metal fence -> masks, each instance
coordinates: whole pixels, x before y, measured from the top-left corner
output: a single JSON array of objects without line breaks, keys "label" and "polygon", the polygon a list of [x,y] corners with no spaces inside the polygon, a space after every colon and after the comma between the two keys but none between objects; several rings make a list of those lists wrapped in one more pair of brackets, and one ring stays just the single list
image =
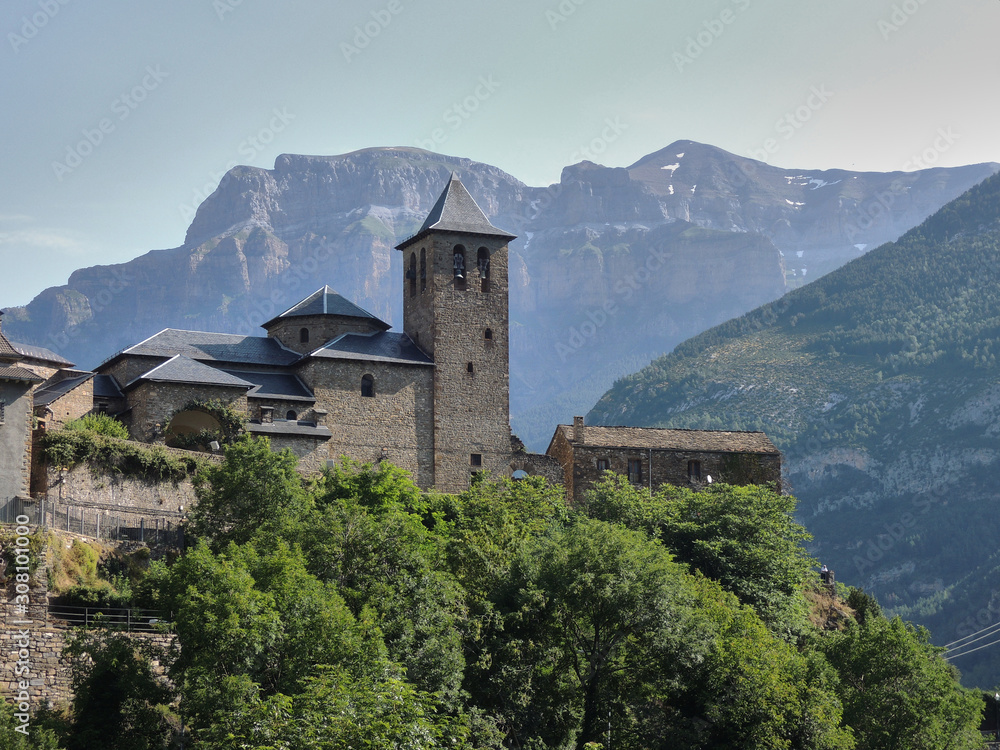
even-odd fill
[{"label": "metal fence", "polygon": [[28,524],[79,534],[83,536],[111,541],[128,541],[184,548],[184,531],[180,517],[154,516],[137,513],[113,511],[43,499],[15,498],[0,506],[0,523],[14,524],[19,517],[28,517]]},{"label": "metal fence", "polygon": [[133,608],[62,606],[56,604],[50,604],[47,612],[49,619],[60,620],[71,626],[80,627],[104,627],[123,630],[127,632],[152,633],[170,632],[171,628],[170,618],[162,611]]}]

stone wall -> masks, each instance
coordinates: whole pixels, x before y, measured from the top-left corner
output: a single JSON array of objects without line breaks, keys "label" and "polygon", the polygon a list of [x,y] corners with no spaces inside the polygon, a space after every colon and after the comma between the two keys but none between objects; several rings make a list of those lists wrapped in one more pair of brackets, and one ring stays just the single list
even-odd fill
[{"label": "stone wall", "polygon": [[[363,462],[373,462],[384,458],[409,472],[419,487],[426,489],[434,485],[432,367],[424,366],[313,358],[303,365],[300,375],[313,388],[317,407],[328,411],[325,422],[332,433],[332,439],[318,445],[315,453],[302,457],[302,470],[321,469],[327,460],[345,456]],[[374,397],[361,396],[361,380],[366,373],[374,376]]]},{"label": "stone wall", "polygon": [[[443,492],[460,492],[468,487],[471,475],[479,470],[499,475],[508,475],[511,458],[509,416],[509,344],[507,248],[502,239],[442,232],[432,234],[416,248],[418,275],[415,293],[411,295],[409,283],[404,284],[404,329],[434,360],[434,487]],[[479,248],[487,249],[490,259],[489,279],[484,283],[476,266]],[[465,279],[454,278],[454,258],[457,246],[465,248]],[[427,256],[427,289],[421,292],[419,261],[421,252]],[[411,250],[403,252],[408,267]]]},{"label": "stone wall", "polygon": [[552,456],[543,454],[523,453],[514,453],[510,466],[511,473],[520,470],[525,471],[528,475],[543,477],[553,484],[563,484],[565,478],[563,468],[560,462]]},{"label": "stone wall", "polygon": [[247,414],[247,397],[245,388],[168,383],[146,382],[133,389],[130,395],[131,415],[128,421],[130,433],[134,439],[144,442],[151,442],[162,437],[169,425],[170,420],[174,413],[193,401],[219,400],[231,405],[234,410],[243,414]]},{"label": "stone wall", "polygon": [[3,419],[0,425],[0,505],[17,496],[27,496],[29,490],[32,424],[32,405],[30,384],[5,381],[0,380],[0,400],[4,401]]},{"label": "stone wall", "polygon": [[165,361],[169,357],[154,357],[146,355],[130,355],[121,358],[109,366],[100,368],[102,372],[111,375],[117,382],[120,388],[123,388],[137,378]]},{"label": "stone wall", "polygon": [[85,381],[54,401],[46,407],[38,407],[36,416],[46,421],[47,429],[54,429],[61,428],[65,423],[81,417],[91,412],[94,407],[93,377]]},{"label": "stone wall", "polygon": [[[275,338],[286,347],[301,354],[311,352],[335,338],[345,333],[373,333],[386,329],[377,320],[344,316],[319,315],[285,318],[273,324],[267,331],[268,337]],[[308,340],[302,343],[300,333],[303,328],[308,329]]]},{"label": "stone wall", "polygon": [[[575,502],[580,502],[586,489],[600,479],[604,469],[598,468],[598,460],[608,461],[610,471],[628,476],[630,461],[639,461],[640,476],[635,484],[655,490],[665,484],[697,489],[705,486],[710,475],[714,481],[735,484],[773,484],[780,492],[781,482],[780,456],[763,454],[661,450],[640,448],[613,448],[578,444],[572,447],[572,476],[567,485],[568,496]],[[690,462],[698,462],[699,473],[695,477],[689,474]],[[561,454],[556,453],[565,461],[565,451]]]}]

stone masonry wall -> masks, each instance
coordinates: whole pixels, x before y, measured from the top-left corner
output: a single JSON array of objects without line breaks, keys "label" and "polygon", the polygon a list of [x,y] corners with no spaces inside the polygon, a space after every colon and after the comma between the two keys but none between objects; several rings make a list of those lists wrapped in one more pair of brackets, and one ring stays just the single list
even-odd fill
[{"label": "stone masonry wall", "polygon": [[91,412],[94,406],[93,378],[90,378],[56,400],[47,407],[38,407],[37,417],[46,420],[47,429],[54,429],[62,427],[65,423],[83,416]]},{"label": "stone masonry wall", "polygon": [[0,426],[0,505],[15,497],[27,495],[29,488],[31,452],[32,416],[30,389],[29,384],[0,381],[0,398],[5,402],[3,422]]},{"label": "stone masonry wall", "polygon": [[[580,502],[586,489],[599,479],[603,472],[597,468],[597,460],[602,459],[609,461],[611,471],[627,476],[629,460],[639,460],[641,465],[641,480],[636,484],[655,490],[664,484],[696,488],[702,487],[710,475],[714,481],[737,484],[774,483],[780,492],[780,457],[760,454],[745,454],[712,452],[652,450],[640,448],[611,448],[576,444],[573,448],[574,454],[572,482],[567,489],[574,502]],[[692,480],[688,474],[689,461],[700,461],[700,480]]]},{"label": "stone masonry wall", "polygon": [[[460,492],[468,487],[471,475],[478,470],[506,476],[510,472],[508,292],[507,248],[502,239],[450,233],[434,233],[416,251],[417,258],[426,250],[428,288],[421,293],[419,278],[412,297],[408,282],[404,284],[404,328],[434,359],[434,487],[443,492]],[[490,255],[489,280],[484,287],[477,266],[478,248],[485,247]],[[465,249],[466,268],[464,281],[454,277],[454,254],[458,244]],[[404,253],[405,263],[409,264],[409,249]],[[484,337],[488,328],[492,338]]]},{"label": "stone masonry wall", "polygon": [[[268,331],[268,336],[276,339],[286,347],[301,354],[311,352],[340,335],[347,332],[370,333],[385,330],[377,321],[363,318],[353,318],[345,316],[305,316],[284,319],[273,325]],[[308,342],[300,342],[300,332],[304,327],[309,331]]]},{"label": "stone masonry wall", "polygon": [[231,405],[238,412],[247,414],[247,397],[245,388],[146,382],[133,389],[130,399],[132,410],[131,418],[128,425],[133,438],[143,442],[153,442],[165,433],[172,415],[192,401],[220,400]]},{"label": "stone masonry wall", "polygon": [[[382,449],[387,448],[386,459],[409,472],[419,487],[426,489],[434,483],[432,443],[433,428],[432,367],[382,363],[312,358],[303,367],[299,375],[313,388],[317,408],[328,410],[325,422],[334,436],[330,440],[317,446],[318,455],[303,456],[302,463],[306,470],[314,466],[322,468],[326,460],[345,456],[364,462],[374,462],[383,457]],[[374,377],[374,397],[361,397],[361,380],[366,373]]]}]

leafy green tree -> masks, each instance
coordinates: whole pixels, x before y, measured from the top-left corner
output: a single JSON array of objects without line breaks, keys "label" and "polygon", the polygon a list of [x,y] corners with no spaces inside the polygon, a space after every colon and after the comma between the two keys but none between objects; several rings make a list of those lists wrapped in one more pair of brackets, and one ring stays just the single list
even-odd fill
[{"label": "leafy green tree", "polygon": [[210,539],[215,549],[221,549],[229,542],[243,543],[257,536],[272,537],[286,527],[298,523],[309,508],[310,499],[296,470],[297,460],[290,450],[272,451],[269,440],[246,435],[226,448],[223,464],[211,466],[200,473],[196,480],[197,504],[191,513],[192,529],[196,534]]},{"label": "leafy green tree", "polygon": [[805,604],[801,593],[802,585],[815,563],[801,545],[812,537],[794,520],[795,498],[758,485],[740,487],[718,483],[699,491],[665,485],[651,497],[647,492],[634,488],[622,476],[610,475],[588,493],[586,509],[591,516],[643,530],[661,540],[680,562],[716,581],[746,604],[751,605],[772,629],[790,636],[804,625]]},{"label": "leafy green tree", "polygon": [[942,649],[929,645],[927,631],[899,620],[868,615],[863,622],[853,622],[843,631],[828,634],[817,643],[839,675],[839,692],[844,708],[844,721],[854,729],[858,750],[882,750],[887,747],[902,750],[966,750],[983,746],[978,729],[984,707],[979,692],[964,689],[958,684],[957,671],[941,658]]},{"label": "leafy green tree", "polygon": [[18,712],[5,700],[0,700],[0,750],[64,750],[65,746],[61,743],[57,732],[40,722],[37,714],[32,716],[24,732],[17,730],[24,724],[14,716]]},{"label": "leafy green tree", "polygon": [[69,750],[151,750],[167,747],[174,728],[169,704],[174,700],[171,688],[153,673],[151,660],[164,657],[162,651],[151,644],[116,631],[96,630],[77,633],[69,641],[63,654],[70,659],[73,690],[73,724],[68,743]]}]

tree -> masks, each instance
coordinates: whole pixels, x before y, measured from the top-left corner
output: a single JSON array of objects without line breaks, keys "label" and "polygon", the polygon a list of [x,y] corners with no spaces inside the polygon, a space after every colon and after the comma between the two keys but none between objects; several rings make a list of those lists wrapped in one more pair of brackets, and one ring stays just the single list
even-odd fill
[{"label": "tree", "polygon": [[226,448],[224,463],[207,469],[196,478],[197,504],[191,514],[193,532],[211,540],[215,549],[221,549],[229,542],[243,543],[257,536],[272,537],[286,527],[297,523],[309,509],[309,499],[296,468],[297,460],[290,450],[272,451],[269,440],[246,435]]},{"label": "tree", "polygon": [[161,650],[149,643],[133,638],[126,634],[108,630],[78,632],[69,641],[63,654],[70,659],[73,690],[73,724],[68,743],[69,750],[152,750],[166,747],[173,730],[169,705],[174,698],[170,687],[153,673],[151,660],[165,656]]},{"label": "tree", "polygon": [[843,631],[828,634],[818,642],[818,646],[839,674],[839,692],[844,708],[844,721],[854,729],[858,750],[881,750],[889,747],[899,750],[962,750],[982,747],[979,730],[983,705],[979,692],[963,689],[958,682],[956,670],[941,658],[942,649],[930,645],[927,631],[895,618],[890,621],[870,611],[863,622],[853,622]]}]

